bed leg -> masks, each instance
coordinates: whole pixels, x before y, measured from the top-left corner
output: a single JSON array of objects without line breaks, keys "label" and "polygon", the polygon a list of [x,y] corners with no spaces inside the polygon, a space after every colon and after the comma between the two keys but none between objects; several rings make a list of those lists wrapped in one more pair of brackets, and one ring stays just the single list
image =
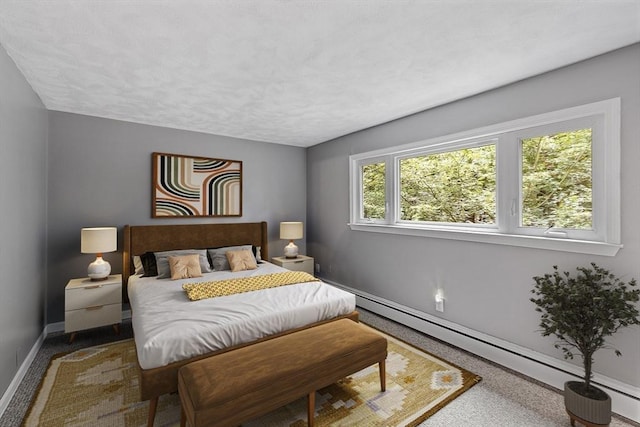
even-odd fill
[{"label": "bed leg", "polygon": [[314,425],[315,400],[315,391],[313,391],[308,394],[307,406],[308,416],[308,427],[313,427]]},{"label": "bed leg", "polygon": [[153,427],[159,397],[155,397],[155,398],[150,399],[149,403],[148,426],[149,427]]}]

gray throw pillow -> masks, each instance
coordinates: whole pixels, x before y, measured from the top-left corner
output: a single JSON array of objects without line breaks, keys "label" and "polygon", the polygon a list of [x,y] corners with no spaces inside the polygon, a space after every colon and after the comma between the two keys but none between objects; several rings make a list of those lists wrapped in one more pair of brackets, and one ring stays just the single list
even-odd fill
[{"label": "gray throw pillow", "polygon": [[208,249],[209,258],[211,259],[211,265],[213,266],[213,270],[216,271],[231,270],[228,260],[226,256],[226,252],[230,250],[252,250],[252,245],[244,245],[240,246],[234,246],[224,247],[218,248]]},{"label": "gray throw pillow", "polygon": [[201,250],[191,249],[179,250],[155,252],[156,264],[157,265],[158,279],[168,278],[171,277],[171,273],[168,258],[171,256],[178,256],[192,254],[198,254],[200,267],[202,273],[207,273],[212,271],[207,258],[207,250],[203,249]]}]

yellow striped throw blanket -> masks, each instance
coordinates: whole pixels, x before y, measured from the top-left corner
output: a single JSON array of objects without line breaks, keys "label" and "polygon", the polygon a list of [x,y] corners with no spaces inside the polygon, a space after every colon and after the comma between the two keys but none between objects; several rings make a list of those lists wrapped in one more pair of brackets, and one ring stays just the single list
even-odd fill
[{"label": "yellow striped throw blanket", "polygon": [[215,281],[195,283],[183,284],[182,287],[191,301],[196,301],[204,299],[241,293],[270,288],[299,283],[310,282],[319,280],[309,273],[298,271],[291,271],[255,276]]}]

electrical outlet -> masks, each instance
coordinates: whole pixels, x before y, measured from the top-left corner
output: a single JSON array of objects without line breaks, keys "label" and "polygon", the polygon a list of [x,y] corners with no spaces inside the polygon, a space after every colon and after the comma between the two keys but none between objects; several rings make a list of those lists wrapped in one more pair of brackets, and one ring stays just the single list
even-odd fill
[{"label": "electrical outlet", "polygon": [[435,297],[435,307],[436,311],[440,312],[444,312],[444,297],[443,297],[441,292],[438,292]]}]

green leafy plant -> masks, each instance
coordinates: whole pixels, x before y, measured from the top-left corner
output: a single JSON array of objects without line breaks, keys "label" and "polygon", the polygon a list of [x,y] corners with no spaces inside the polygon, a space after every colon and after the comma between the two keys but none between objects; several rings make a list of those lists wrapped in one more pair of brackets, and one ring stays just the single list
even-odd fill
[{"label": "green leafy plant", "polygon": [[[535,295],[531,300],[536,306],[536,311],[541,313],[540,325],[543,336],[555,336],[558,340],[554,346],[562,351],[565,359],[573,359],[576,351],[582,356],[584,371],[584,386],[581,394],[588,396],[597,394],[597,389],[591,385],[593,356],[598,349],[608,348],[605,338],[614,334],[621,327],[640,324],[639,312],[636,304],[640,298],[640,289],[634,289],[636,285],[635,278],[625,283],[607,270],[591,262],[591,267],[578,267],[576,276],[572,277],[568,272],[560,273],[555,265],[553,274],[534,277],[535,285],[531,292]],[[621,355],[620,351],[613,348],[617,356]]]}]

